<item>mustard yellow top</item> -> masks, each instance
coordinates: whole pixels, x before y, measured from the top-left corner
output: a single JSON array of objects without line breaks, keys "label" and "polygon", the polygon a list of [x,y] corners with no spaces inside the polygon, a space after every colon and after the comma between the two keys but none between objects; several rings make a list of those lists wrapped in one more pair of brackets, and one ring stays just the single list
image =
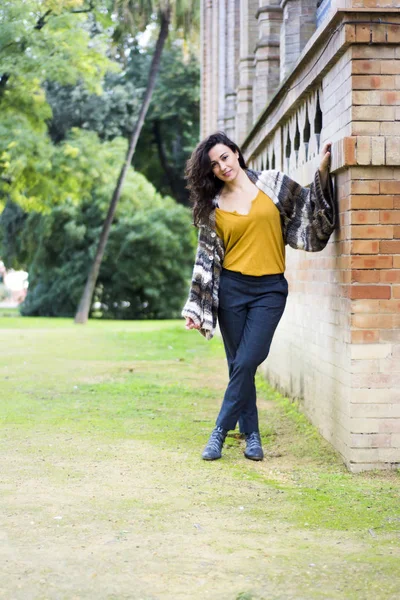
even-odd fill
[{"label": "mustard yellow top", "polygon": [[244,274],[256,276],[281,273],[285,272],[285,247],[283,239],[279,210],[270,198],[260,190],[253,201],[248,215],[243,215],[235,211],[231,212],[216,208],[216,232],[223,241],[225,249],[225,255],[223,263],[224,268]]}]

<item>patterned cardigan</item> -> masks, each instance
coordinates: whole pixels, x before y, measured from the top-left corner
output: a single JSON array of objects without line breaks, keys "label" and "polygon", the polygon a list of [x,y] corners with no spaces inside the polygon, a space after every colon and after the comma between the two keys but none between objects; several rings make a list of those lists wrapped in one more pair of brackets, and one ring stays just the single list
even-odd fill
[{"label": "patterned cardigan", "polygon": [[[280,212],[282,229],[284,242],[293,248],[313,252],[321,251],[326,245],[336,225],[336,208],[330,175],[323,188],[318,169],[315,174],[314,179],[309,188],[304,188],[281,172],[274,170],[258,172],[248,169],[246,173],[259,189],[271,198]],[[217,322],[218,308],[218,293],[220,276],[224,255],[224,247],[222,241],[215,231],[215,209],[218,200],[217,196],[213,201],[213,208],[206,223],[199,224],[198,245],[188,299],[181,313],[183,317],[190,317],[199,328],[200,333],[209,340],[213,337]]]}]

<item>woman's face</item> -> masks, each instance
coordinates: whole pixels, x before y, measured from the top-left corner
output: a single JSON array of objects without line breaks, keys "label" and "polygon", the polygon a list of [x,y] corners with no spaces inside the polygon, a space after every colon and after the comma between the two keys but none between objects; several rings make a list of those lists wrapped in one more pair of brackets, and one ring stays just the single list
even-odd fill
[{"label": "woman's face", "polygon": [[207,153],[211,162],[211,168],[214,175],[223,182],[228,182],[235,179],[241,168],[239,162],[239,153],[233,151],[227,146],[223,144],[217,144]]}]

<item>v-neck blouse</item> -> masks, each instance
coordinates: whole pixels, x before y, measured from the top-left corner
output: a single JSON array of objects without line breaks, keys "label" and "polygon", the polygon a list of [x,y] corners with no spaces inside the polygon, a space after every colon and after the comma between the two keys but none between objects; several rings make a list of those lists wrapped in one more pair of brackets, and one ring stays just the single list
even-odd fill
[{"label": "v-neck blouse", "polygon": [[249,214],[245,215],[234,211],[230,212],[216,207],[216,232],[223,241],[225,249],[223,268],[249,275],[259,276],[269,274],[283,273],[285,269],[285,251],[279,210],[268,196],[260,190],[250,206]]}]

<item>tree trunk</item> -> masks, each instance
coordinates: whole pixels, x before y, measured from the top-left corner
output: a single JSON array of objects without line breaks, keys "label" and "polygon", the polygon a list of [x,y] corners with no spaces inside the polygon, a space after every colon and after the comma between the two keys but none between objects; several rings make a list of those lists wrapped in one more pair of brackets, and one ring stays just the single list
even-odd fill
[{"label": "tree trunk", "polygon": [[179,191],[176,182],[176,177],[173,169],[170,167],[162,140],[162,136],[161,131],[160,122],[157,118],[153,124],[153,131],[161,166],[167,178],[170,189],[174,198],[177,199],[179,195]]},{"label": "tree trunk", "polygon": [[112,198],[100,237],[96,255],[89,273],[81,299],[75,317],[75,323],[84,324],[87,322],[95,287],[114,215],[128,169],[131,167],[131,163],[151,99],[160,63],[163,48],[168,35],[168,31],[171,17],[171,8],[168,2],[166,10],[161,13],[161,19],[160,30],[150,69],[146,91],[137,122],[130,138],[128,149]]}]

